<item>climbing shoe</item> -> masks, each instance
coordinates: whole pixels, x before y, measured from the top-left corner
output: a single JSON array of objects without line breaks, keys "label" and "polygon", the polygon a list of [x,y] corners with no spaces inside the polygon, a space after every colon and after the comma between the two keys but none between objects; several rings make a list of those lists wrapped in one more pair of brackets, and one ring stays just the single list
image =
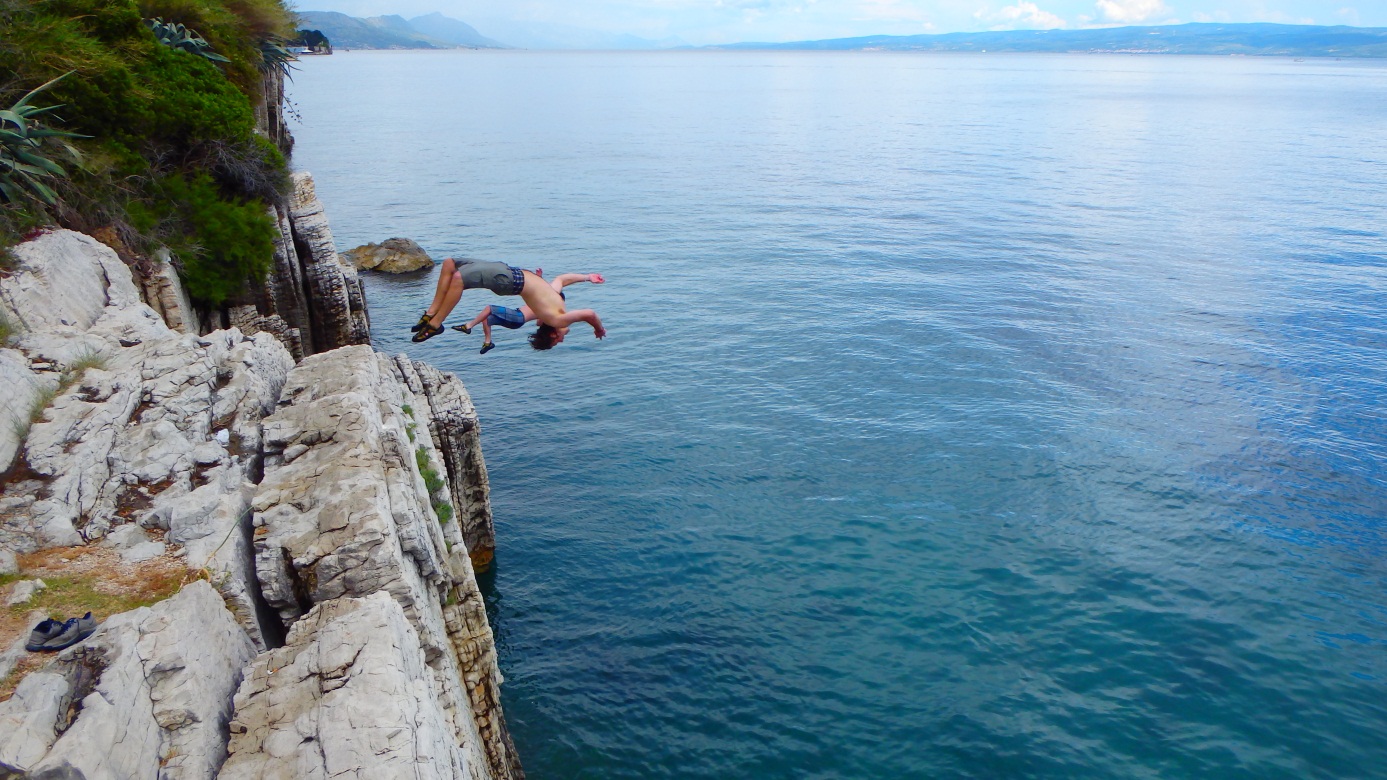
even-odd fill
[{"label": "climbing shoe", "polygon": [[437,335],[444,333],[445,329],[441,326],[435,327],[426,323],[421,328],[411,340],[416,343],[423,342]]}]

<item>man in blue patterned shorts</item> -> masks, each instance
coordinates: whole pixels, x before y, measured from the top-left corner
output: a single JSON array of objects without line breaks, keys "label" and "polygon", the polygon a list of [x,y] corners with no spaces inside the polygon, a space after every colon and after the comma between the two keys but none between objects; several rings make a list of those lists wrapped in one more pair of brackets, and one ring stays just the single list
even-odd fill
[{"label": "man in blue patterned shorts", "polygon": [[[467,334],[480,323],[484,329],[484,341],[479,354],[485,354],[495,347],[492,338],[492,326],[496,325],[510,329],[519,329],[526,323],[537,318],[528,306],[523,306],[518,309],[495,305],[488,305],[482,309],[474,319],[466,324],[453,326],[454,329]],[[599,274],[561,274],[548,283],[566,301],[563,288],[575,283],[586,282],[601,284],[606,280]],[[536,275],[541,275],[541,269],[536,269]]]}]

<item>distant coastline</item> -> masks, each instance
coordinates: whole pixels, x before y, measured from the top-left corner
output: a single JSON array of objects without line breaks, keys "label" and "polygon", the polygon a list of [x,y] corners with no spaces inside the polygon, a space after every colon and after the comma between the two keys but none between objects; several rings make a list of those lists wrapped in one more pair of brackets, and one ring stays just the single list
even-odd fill
[{"label": "distant coastline", "polygon": [[1365,58],[1387,58],[1387,28],[1251,23],[1199,23],[1070,30],[1026,30],[896,36],[885,35],[788,42],[745,42],[694,47],[674,39],[660,41],[566,29],[528,30],[516,27],[488,37],[469,24],[435,13],[410,19],[397,16],[358,18],[335,12],[299,12],[303,24],[320,30],[340,49],[447,49],[451,48],[609,50],[749,50],[1073,53],[1171,54]]},{"label": "distant coastline", "polygon": [[1031,30],[901,36],[877,36],[782,43],[741,43],[703,48],[734,50],[932,51],[941,52],[1019,52],[1168,54],[1376,58],[1387,58],[1387,28],[1372,28],[1254,23],[1230,24],[1192,23],[1178,25],[1146,26],[1075,30]]}]

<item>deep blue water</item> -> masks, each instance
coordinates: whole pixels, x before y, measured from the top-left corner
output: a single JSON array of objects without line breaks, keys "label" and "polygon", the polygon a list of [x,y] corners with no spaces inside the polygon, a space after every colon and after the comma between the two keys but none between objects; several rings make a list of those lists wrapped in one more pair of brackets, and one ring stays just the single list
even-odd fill
[{"label": "deep blue water", "polygon": [[[407,332],[432,295],[433,277],[367,277],[376,346],[430,361],[463,377],[480,411],[498,533],[497,569],[488,587],[505,676],[504,708],[530,778],[1387,778],[1387,413],[1387,186],[1387,63],[1200,57],[714,53],[352,52],[304,60],[290,91],[298,107],[296,166],[314,173],[341,249],[398,235],[416,239],[438,258],[464,254],[557,272],[602,271],[609,283],[572,287],[571,303],[598,309],[611,333],[602,343],[579,331],[552,352],[536,353],[509,330],[481,357],[479,336],[453,333],[413,346]],[[500,299],[470,291],[450,324]]]}]

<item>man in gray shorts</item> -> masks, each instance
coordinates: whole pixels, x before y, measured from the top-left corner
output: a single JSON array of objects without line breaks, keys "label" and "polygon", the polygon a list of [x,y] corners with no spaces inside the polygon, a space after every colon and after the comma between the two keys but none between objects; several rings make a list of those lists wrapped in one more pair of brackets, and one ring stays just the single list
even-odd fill
[{"label": "man in gray shorts", "polygon": [[[488,305],[482,309],[474,319],[465,325],[453,325],[453,329],[469,334],[480,323],[484,329],[484,341],[479,354],[485,354],[495,347],[492,338],[492,326],[498,326],[513,329],[518,329],[528,322],[537,319],[529,306],[523,306],[518,309],[495,305]],[[600,284],[605,282],[603,276],[595,274],[562,274],[548,282],[566,302],[566,297],[562,289],[574,283],[585,282]],[[535,275],[540,276],[543,272],[536,268]]]},{"label": "man in gray shorts", "polygon": [[442,266],[433,301],[420,320],[412,329],[416,332],[413,341],[422,342],[442,333],[444,329],[442,325],[466,288],[483,287],[498,295],[518,295],[542,326],[529,340],[535,349],[547,349],[563,341],[573,323],[585,322],[593,328],[595,337],[601,339],[607,334],[596,312],[589,309],[568,311],[560,291],[562,285],[552,285],[537,274],[501,263],[447,258]]}]

